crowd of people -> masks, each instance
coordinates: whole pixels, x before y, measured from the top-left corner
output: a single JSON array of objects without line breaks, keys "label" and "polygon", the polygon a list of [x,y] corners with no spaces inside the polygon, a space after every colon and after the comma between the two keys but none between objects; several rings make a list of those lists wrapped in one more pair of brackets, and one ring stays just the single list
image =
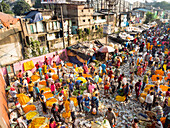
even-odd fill
[{"label": "crowd of people", "polygon": [[[170,37],[170,26],[164,24],[153,27],[148,30],[144,31],[136,36],[133,42],[127,41],[120,49],[115,43],[114,47],[116,52],[110,53],[108,61],[103,61],[96,65],[92,61],[88,66],[86,62],[81,65],[71,64],[60,60],[60,64],[56,64],[53,60],[51,65],[47,57],[41,67],[38,62],[35,64],[36,70],[33,75],[39,77],[38,81],[34,81],[28,73],[24,73],[20,70],[16,76],[15,81],[11,86],[8,92],[8,99],[12,98],[12,101],[15,105],[18,119],[14,118],[11,115],[10,122],[16,124],[16,126],[26,128],[32,123],[32,119],[28,120],[23,111],[23,107],[18,98],[18,94],[24,94],[30,98],[33,98],[33,103],[28,102],[27,104],[40,104],[43,112],[42,116],[49,118],[49,122],[46,127],[52,128],[56,128],[63,125],[63,127],[79,127],[77,120],[77,115],[80,113],[85,113],[85,116],[103,116],[110,124],[110,128],[116,127],[117,123],[117,116],[113,110],[112,106],[103,108],[107,110],[104,114],[99,111],[102,91],[108,100],[112,95],[115,99],[118,96],[125,98],[121,101],[127,104],[131,101],[131,97],[135,97],[136,102],[140,104],[145,112],[142,116],[149,115],[150,118],[144,122],[149,122],[146,127],[153,128],[166,128],[170,127],[170,57],[170,43],[169,45]],[[57,103],[53,103],[51,107],[46,106],[49,99],[46,96],[47,91],[40,88],[40,81],[45,81],[46,88],[49,88],[53,98],[57,99]],[[134,117],[130,127],[139,128],[139,122],[140,120]],[[125,73],[123,69],[125,64],[128,64],[128,73]],[[70,113],[70,116],[63,117],[63,113]],[[164,91],[161,87],[167,88]],[[76,100],[72,100],[73,97]],[[16,111],[12,111],[11,113]]]}]

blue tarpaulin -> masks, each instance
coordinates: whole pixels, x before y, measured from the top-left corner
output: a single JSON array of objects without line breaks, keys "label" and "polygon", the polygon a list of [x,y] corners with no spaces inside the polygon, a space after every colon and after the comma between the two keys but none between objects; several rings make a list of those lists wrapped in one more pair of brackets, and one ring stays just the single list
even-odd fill
[{"label": "blue tarpaulin", "polygon": [[43,18],[42,14],[38,11],[30,11],[25,18],[30,18],[30,23],[33,23],[43,20]]}]

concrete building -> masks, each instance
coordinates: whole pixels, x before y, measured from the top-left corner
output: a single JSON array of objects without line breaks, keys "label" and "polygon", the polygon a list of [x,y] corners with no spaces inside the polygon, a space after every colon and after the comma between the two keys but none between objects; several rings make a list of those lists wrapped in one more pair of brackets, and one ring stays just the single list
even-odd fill
[{"label": "concrete building", "polygon": [[145,3],[144,3],[137,1],[133,3],[133,8],[139,8],[140,7],[141,8],[145,6]]},{"label": "concrete building", "polygon": [[[13,17],[3,13],[0,13],[0,45],[0,65],[5,65],[13,63],[22,59],[23,57],[22,51],[23,47],[23,42],[22,44],[23,38],[22,40],[23,35],[20,23],[19,21],[16,21],[14,25],[13,23],[11,26],[10,21],[16,20]],[[5,25],[10,24],[7,26]]]}]

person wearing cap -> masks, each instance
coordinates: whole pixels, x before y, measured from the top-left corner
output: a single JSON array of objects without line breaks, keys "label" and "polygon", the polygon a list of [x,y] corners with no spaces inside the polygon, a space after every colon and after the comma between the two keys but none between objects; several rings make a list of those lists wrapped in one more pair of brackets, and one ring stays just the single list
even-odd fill
[{"label": "person wearing cap", "polygon": [[17,92],[14,87],[11,87],[9,93],[12,97],[15,104],[17,100],[17,94],[16,96]]}]

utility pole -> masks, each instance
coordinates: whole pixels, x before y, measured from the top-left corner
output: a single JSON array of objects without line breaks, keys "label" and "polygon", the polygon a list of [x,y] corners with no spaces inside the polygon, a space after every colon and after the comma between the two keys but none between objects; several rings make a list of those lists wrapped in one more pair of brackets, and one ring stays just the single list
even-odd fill
[{"label": "utility pole", "polygon": [[62,28],[63,40],[63,47],[65,50],[65,46],[64,33],[64,28],[63,15],[62,5],[60,5],[61,15]]},{"label": "utility pole", "polygon": [[68,19],[68,46],[70,46],[70,28],[69,23],[70,21]]}]

